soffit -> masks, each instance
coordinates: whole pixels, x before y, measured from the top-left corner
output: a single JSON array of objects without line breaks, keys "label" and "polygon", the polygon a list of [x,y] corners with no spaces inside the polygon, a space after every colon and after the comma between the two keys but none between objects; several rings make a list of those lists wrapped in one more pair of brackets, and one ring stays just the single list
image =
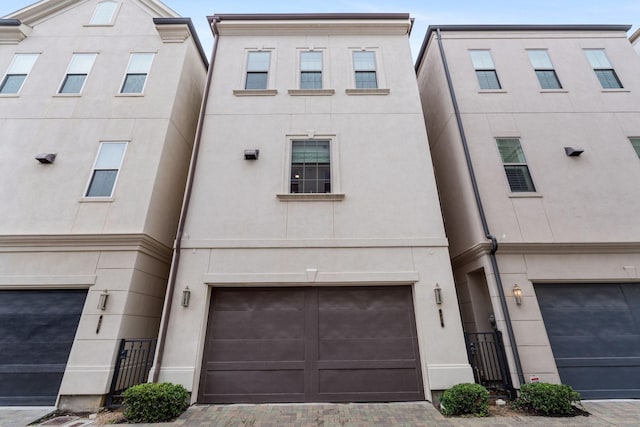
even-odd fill
[{"label": "soffit", "polygon": [[315,35],[407,35],[411,28],[411,19],[367,20],[356,19],[350,20],[333,20],[329,19],[307,20],[248,20],[244,21],[238,20],[216,22],[217,34],[235,36],[253,35],[260,36]]}]

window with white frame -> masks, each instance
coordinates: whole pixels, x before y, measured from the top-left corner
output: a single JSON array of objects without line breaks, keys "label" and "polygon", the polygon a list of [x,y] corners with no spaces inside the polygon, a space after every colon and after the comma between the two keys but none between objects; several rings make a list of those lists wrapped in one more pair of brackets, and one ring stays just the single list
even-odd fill
[{"label": "window with white frame", "polygon": [[114,189],[127,145],[127,142],[102,142],[95,161],[91,177],[85,195],[87,197],[111,197]]},{"label": "window with white frame", "polygon": [[496,138],[498,148],[502,161],[507,179],[512,192],[536,192],[522,148],[518,138]]},{"label": "window with white frame", "polygon": [[92,68],[97,55],[94,53],[89,53],[87,54],[73,54],[73,55],[62,83],[59,90],[59,93],[64,94],[78,94],[82,92],[88,75]]},{"label": "window with white frame", "polygon": [[499,81],[493,60],[489,50],[471,50],[470,53],[471,60],[481,89],[484,90],[501,89],[501,85]]},{"label": "window with white frame", "polygon": [[126,94],[135,93],[142,93],[144,89],[146,82],[155,54],[153,53],[132,53],[130,59],[120,93]]},{"label": "window with white frame", "polygon": [[112,24],[118,7],[119,6],[118,2],[114,1],[106,0],[108,1],[103,1],[97,4],[96,8],[92,17],[90,21],[90,25],[108,25]]},{"label": "window with white frame", "polygon": [[15,54],[14,58],[7,71],[0,85],[0,94],[18,94],[32,69],[39,55],[40,54]]},{"label": "window with white frame", "polygon": [[547,51],[542,49],[532,49],[527,51],[531,64],[534,69],[539,82],[542,89],[560,89],[562,88],[554,68]]},{"label": "window with white frame", "polygon": [[378,88],[378,78],[376,68],[376,56],[374,51],[353,51],[353,60],[355,76],[355,87],[358,89],[374,89]]},{"label": "window with white frame", "polygon": [[604,50],[605,49],[584,49],[585,54],[591,65],[603,89],[618,89],[623,87]]},{"label": "window with white frame", "polygon": [[319,51],[307,51],[301,52],[300,61],[300,89],[322,89],[323,85],[323,54]]},{"label": "window with white frame", "polygon": [[245,81],[245,89],[250,90],[254,89],[261,90],[268,88],[268,79],[271,51],[249,51],[247,59],[247,69]]},{"label": "window with white frame", "polygon": [[640,137],[633,137],[635,138],[630,138],[630,141],[635,151],[639,158],[640,158]]},{"label": "window with white frame", "polygon": [[330,140],[303,139],[291,141],[291,168],[290,193],[331,193],[331,165]]}]

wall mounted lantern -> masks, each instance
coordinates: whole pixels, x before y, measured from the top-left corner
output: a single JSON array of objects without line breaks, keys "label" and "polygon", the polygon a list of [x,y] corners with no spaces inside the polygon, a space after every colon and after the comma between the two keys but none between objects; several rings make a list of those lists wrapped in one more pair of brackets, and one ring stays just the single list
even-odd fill
[{"label": "wall mounted lantern", "polygon": [[104,310],[106,309],[108,297],[109,297],[108,290],[106,289],[104,290],[103,290],[99,297],[98,306],[97,304],[97,309],[105,311]]},{"label": "wall mounted lantern", "polygon": [[182,293],[182,297],[181,304],[183,307],[189,307],[191,292],[188,286],[186,286]]},{"label": "wall mounted lantern", "polygon": [[564,147],[565,153],[568,156],[573,157],[577,157],[581,155],[584,151],[584,149],[577,147]]},{"label": "wall mounted lantern", "polygon": [[523,295],[522,290],[516,283],[513,288],[513,294],[517,305],[521,305],[523,301]]},{"label": "wall mounted lantern", "polygon": [[259,149],[245,149],[244,152],[244,156],[245,160],[258,160],[259,156]]},{"label": "wall mounted lantern", "polygon": [[440,288],[438,283],[436,283],[434,290],[435,301],[438,305],[442,304],[442,297],[441,288]]},{"label": "wall mounted lantern", "polygon": [[37,155],[36,155],[35,159],[41,163],[44,164],[50,164],[54,163],[56,157],[56,153],[42,153]]}]

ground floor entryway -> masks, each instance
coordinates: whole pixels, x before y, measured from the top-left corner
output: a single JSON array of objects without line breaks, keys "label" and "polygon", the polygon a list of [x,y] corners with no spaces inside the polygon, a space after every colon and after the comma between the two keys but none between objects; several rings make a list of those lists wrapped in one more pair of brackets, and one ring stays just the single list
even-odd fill
[{"label": "ground floor entryway", "polygon": [[219,288],[212,291],[211,301],[198,398],[199,403],[294,402],[344,402],[411,401],[424,399],[411,286],[377,286],[370,287]]},{"label": "ground floor entryway", "polygon": [[563,383],[568,384],[581,393],[582,399],[625,398],[640,398],[640,284],[635,283],[619,284],[608,284],[535,284],[536,294],[560,377]]},{"label": "ground floor entryway", "polygon": [[87,294],[87,290],[2,290],[0,294],[0,406],[51,406],[55,404]]}]

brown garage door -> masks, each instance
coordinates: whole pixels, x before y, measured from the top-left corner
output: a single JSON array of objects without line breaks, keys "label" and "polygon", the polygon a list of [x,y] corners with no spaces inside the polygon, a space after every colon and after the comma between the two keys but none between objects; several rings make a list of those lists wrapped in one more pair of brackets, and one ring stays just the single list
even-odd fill
[{"label": "brown garage door", "polygon": [[412,401],[424,399],[421,377],[411,289],[411,287],[281,288],[218,289],[213,292],[208,325],[199,396],[200,403]]}]

